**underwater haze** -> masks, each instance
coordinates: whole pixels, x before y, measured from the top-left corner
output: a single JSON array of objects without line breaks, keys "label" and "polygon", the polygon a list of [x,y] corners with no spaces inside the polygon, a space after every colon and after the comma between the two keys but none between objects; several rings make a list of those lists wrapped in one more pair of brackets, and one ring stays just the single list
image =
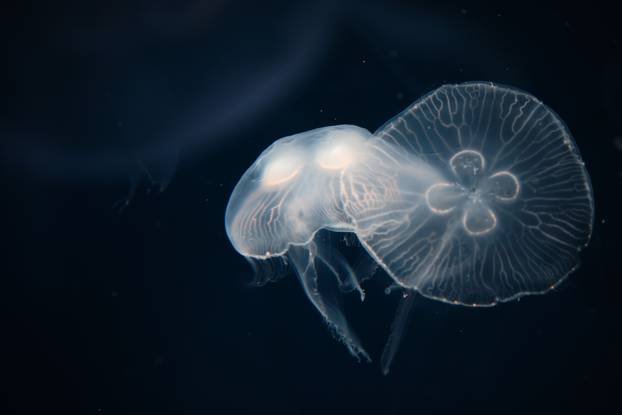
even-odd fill
[{"label": "underwater haze", "polygon": [[[614,4],[558,2],[254,1],[223,0],[82,2],[15,2],[2,12],[0,30],[8,41],[0,122],[0,172],[3,185],[2,326],[1,414],[450,414],[615,413],[620,362],[620,252],[622,248],[622,31]],[[482,126],[495,113],[512,115],[513,123],[493,122],[494,135]]]}]

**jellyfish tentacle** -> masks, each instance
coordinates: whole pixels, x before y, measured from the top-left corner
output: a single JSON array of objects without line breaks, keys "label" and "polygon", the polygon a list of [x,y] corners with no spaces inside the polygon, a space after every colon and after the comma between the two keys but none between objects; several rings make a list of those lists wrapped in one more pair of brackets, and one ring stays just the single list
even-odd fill
[{"label": "jellyfish tentacle", "polygon": [[389,336],[383,350],[380,361],[382,372],[385,376],[389,373],[391,364],[399,348],[407,325],[414,300],[415,295],[414,291],[405,291],[402,295],[397,308],[395,317],[391,327]]},{"label": "jellyfish tentacle", "polygon": [[312,242],[305,246],[291,246],[288,251],[288,255],[299,279],[308,298],[323,317],[338,339],[344,343],[352,355],[358,359],[363,359],[369,362],[371,361],[369,356],[360,343],[357,337],[350,328],[338,302],[338,297],[333,298],[320,290],[319,281],[319,277],[316,265],[317,254],[316,244]]}]

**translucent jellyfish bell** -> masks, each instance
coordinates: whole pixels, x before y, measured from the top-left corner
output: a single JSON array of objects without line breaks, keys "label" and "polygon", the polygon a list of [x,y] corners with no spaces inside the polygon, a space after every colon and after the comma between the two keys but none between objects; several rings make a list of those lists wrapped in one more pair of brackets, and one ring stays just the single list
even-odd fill
[{"label": "translucent jellyfish bell", "polygon": [[468,83],[443,86],[423,97],[378,130],[371,141],[368,162],[349,169],[344,188],[349,190],[344,205],[366,247],[399,285],[435,299],[472,306],[488,306],[526,294],[541,293],[553,288],[578,266],[578,252],[589,242],[593,220],[593,199],[590,180],[570,132],[556,114],[534,97],[518,90],[489,83]]},{"label": "translucent jellyfish bell", "polygon": [[268,261],[275,258],[282,258],[293,267],[309,298],[337,335],[346,345],[353,355],[369,358],[348,325],[340,309],[338,299],[329,284],[321,283],[319,273],[333,273],[341,291],[358,290],[363,295],[356,275],[342,256],[337,251],[326,248],[324,241],[315,237],[322,228],[334,231],[353,231],[351,223],[344,211],[341,200],[341,176],[344,170],[353,165],[365,162],[366,141],[371,134],[367,130],[354,126],[342,125],[316,129],[280,139],[267,148],[246,172],[235,187],[227,207],[225,219],[227,234],[238,252],[250,259]]},{"label": "translucent jellyfish bell", "polygon": [[[578,253],[590,240],[594,213],[593,198],[590,180],[570,132],[558,116],[533,96],[512,88],[486,83],[467,83],[440,87],[417,101],[378,130],[371,141],[367,164],[354,166],[345,178],[344,206],[353,223],[359,238],[374,258],[400,286],[437,300],[471,306],[490,306],[528,294],[544,293],[553,288],[578,266]],[[408,307],[401,307],[383,357],[383,371],[387,371],[397,348]],[[412,295],[407,293],[406,303],[412,302]]]}]

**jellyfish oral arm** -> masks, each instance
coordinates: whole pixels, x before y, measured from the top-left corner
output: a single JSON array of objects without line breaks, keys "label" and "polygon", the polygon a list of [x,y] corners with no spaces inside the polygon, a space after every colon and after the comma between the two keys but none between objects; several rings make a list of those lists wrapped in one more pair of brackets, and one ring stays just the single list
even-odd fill
[{"label": "jellyfish oral arm", "polygon": [[[331,300],[330,296],[321,294],[319,283],[319,277],[316,262],[316,255],[317,251],[315,242],[311,242],[308,246],[291,246],[288,252],[288,256],[295,270],[299,280],[308,298],[314,306],[320,313],[339,340],[344,343],[352,355],[358,359],[363,358],[364,360],[371,361],[370,357],[361,345],[360,342],[350,328],[337,302]],[[336,267],[332,267],[331,271],[335,273]]]},{"label": "jellyfish oral arm", "polygon": [[383,350],[380,361],[382,373],[386,375],[389,373],[392,362],[396,355],[404,335],[409,319],[411,309],[413,305],[415,293],[413,292],[405,291],[402,296],[398,305],[395,318],[391,326],[391,330],[388,338]]}]

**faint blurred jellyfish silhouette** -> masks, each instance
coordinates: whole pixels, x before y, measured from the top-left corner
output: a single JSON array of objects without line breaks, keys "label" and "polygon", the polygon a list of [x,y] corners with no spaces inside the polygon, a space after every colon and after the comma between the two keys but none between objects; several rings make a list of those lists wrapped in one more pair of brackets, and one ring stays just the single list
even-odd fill
[{"label": "faint blurred jellyfish silhouette", "polygon": [[578,254],[590,239],[594,214],[593,197],[589,177],[568,129],[554,112],[526,92],[485,82],[443,86],[421,98],[370,136],[367,131],[351,126],[328,127],[281,139],[267,149],[237,184],[227,209],[226,220],[228,235],[236,249],[245,256],[261,260],[283,255],[290,259],[308,295],[353,354],[367,356],[334,303],[326,303],[319,289],[315,263],[320,260],[348,286],[361,290],[356,274],[336,252],[324,253],[313,237],[319,229],[354,232],[365,249],[405,293],[380,362],[386,374],[400,343],[414,291],[432,299],[469,306],[490,306],[525,295],[545,293],[556,286],[579,265]]}]

